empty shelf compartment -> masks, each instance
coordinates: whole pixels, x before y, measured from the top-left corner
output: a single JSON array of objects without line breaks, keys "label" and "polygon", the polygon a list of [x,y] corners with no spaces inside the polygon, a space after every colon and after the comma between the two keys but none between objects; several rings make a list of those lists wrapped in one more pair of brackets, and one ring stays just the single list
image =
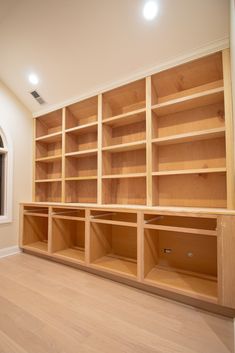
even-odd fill
[{"label": "empty shelf compartment", "polygon": [[119,145],[138,142],[143,141],[146,139],[146,122],[144,121],[139,121],[139,122],[122,126],[109,126],[103,125],[103,147],[119,146]]},{"label": "empty shelf compartment", "polygon": [[103,180],[102,184],[103,188],[102,193],[103,191],[103,204],[121,204],[142,205],[146,204],[146,177],[137,177],[135,178],[123,178],[109,179]]},{"label": "empty shelf compartment", "polygon": [[31,249],[35,251],[42,252],[47,252],[48,250],[48,217],[30,215],[24,214],[23,223],[23,231],[22,244],[25,249]]},{"label": "empty shelf compartment", "polygon": [[222,58],[221,53],[216,53],[199,59],[195,60],[189,62],[158,73],[152,76],[153,103],[153,104],[157,104],[179,98],[196,93],[199,93],[211,89],[223,86]]},{"label": "empty shelf compartment", "polygon": [[227,208],[226,181],[226,172],[218,172],[220,173],[198,174],[172,175],[156,176],[153,177],[153,205],[166,206],[181,206],[190,207]]},{"label": "empty shelf compartment", "polygon": [[90,98],[71,105],[66,108],[66,129],[74,128],[75,127],[89,124],[97,121],[98,107],[98,100],[97,96]]},{"label": "empty shelf compartment", "polygon": [[62,130],[62,109],[55,111],[47,114],[43,116],[36,118],[36,138],[37,138],[55,133],[63,131]]},{"label": "empty shelf compartment", "polygon": [[87,132],[83,131],[85,132],[81,134],[76,133],[76,131],[74,131],[66,132],[65,146],[66,153],[77,152],[83,151],[92,150],[97,148],[97,126],[95,130],[96,131]]},{"label": "empty shelf compartment", "polygon": [[65,166],[65,170],[66,178],[77,177],[86,177],[97,176],[97,154],[88,157],[86,156],[67,156],[66,159]]},{"label": "empty shelf compartment", "polygon": [[59,160],[51,161],[44,161],[36,162],[35,170],[35,174],[36,180],[56,179],[60,179],[62,175],[62,162],[60,158]]},{"label": "empty shelf compartment", "polygon": [[149,282],[164,289],[178,291],[178,293],[213,302],[217,302],[217,241],[216,237],[197,235],[158,230],[145,229],[144,240],[144,271],[145,281]]},{"label": "empty shelf compartment", "polygon": [[53,218],[52,225],[52,253],[56,256],[60,257],[74,261],[83,262],[85,261],[85,221],[80,221],[74,220]]},{"label": "empty shelf compartment", "polygon": [[61,202],[61,190],[62,186],[60,181],[50,181],[48,182],[40,182],[35,184],[35,201],[38,202]]},{"label": "empty shelf compartment", "polygon": [[131,151],[119,152],[117,153],[103,152],[103,158],[102,156],[103,164],[103,175],[120,175],[125,174],[146,173],[146,148]]},{"label": "empty shelf compartment", "polygon": [[137,275],[137,229],[134,227],[129,227],[106,224],[91,223],[91,244],[90,249],[91,263],[97,267],[113,272],[135,278]]},{"label": "empty shelf compartment", "polygon": [[65,186],[66,191],[65,194],[65,201],[69,203],[97,203],[97,180],[68,180],[70,181],[66,181]]},{"label": "empty shelf compartment", "polygon": [[140,109],[145,107],[145,102],[146,98],[145,91],[145,78],[120,87],[112,90],[103,94],[103,120],[110,117],[119,115]]}]

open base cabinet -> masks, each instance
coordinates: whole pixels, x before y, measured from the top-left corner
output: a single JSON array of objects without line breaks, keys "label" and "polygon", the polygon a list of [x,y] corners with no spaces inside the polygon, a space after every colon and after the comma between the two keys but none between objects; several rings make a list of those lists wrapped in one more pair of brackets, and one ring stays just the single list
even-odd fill
[{"label": "open base cabinet", "polygon": [[100,273],[108,273],[115,277],[132,280],[145,285],[207,302],[235,308],[235,279],[234,270],[235,232],[235,213],[210,213],[185,210],[174,212],[159,210],[140,209],[104,208],[86,208],[62,205],[45,205],[39,204],[22,204],[21,209],[21,249],[36,254],[46,254],[49,258],[64,260],[69,264],[79,264],[84,268],[96,270]]}]

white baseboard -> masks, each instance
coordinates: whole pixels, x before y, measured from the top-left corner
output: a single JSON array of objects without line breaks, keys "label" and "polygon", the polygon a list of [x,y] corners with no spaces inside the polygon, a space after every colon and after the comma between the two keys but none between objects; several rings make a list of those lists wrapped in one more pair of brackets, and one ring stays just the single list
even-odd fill
[{"label": "white baseboard", "polygon": [[9,247],[1,249],[0,250],[0,258],[3,258],[9,256],[14,255],[21,252],[20,248],[17,246],[11,246],[13,247]]}]

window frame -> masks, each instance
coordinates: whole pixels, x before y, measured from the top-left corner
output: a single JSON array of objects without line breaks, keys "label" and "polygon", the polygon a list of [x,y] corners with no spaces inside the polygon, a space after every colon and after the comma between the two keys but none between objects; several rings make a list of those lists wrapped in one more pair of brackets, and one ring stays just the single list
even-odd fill
[{"label": "window frame", "polygon": [[0,153],[4,155],[4,184],[3,191],[4,189],[3,196],[3,213],[0,217],[0,224],[7,223],[11,223],[12,221],[12,198],[13,176],[13,156],[12,145],[9,138],[3,130],[1,126],[0,127],[0,135],[3,142],[3,144],[4,148],[0,147]]}]

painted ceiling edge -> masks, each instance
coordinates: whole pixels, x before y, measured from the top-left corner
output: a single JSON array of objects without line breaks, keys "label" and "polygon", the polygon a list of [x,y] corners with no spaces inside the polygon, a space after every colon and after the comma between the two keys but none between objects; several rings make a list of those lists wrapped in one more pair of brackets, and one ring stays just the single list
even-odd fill
[{"label": "painted ceiling edge", "polygon": [[205,56],[224,49],[228,48],[230,45],[230,41],[229,36],[225,38],[217,41],[214,41],[207,45],[196,49],[187,54],[182,55],[177,57],[173,59],[172,58],[167,60],[163,63],[146,70],[142,70],[130,76],[125,79],[115,81],[110,84],[105,84],[101,86],[95,90],[85,94],[64,101],[60,103],[54,104],[49,106],[45,109],[41,109],[31,115],[35,118],[51,112],[62,108],[72,104],[89,98],[116,88],[132,82],[165,70],[171,67],[177,66],[188,61],[194,60],[200,57]]}]

